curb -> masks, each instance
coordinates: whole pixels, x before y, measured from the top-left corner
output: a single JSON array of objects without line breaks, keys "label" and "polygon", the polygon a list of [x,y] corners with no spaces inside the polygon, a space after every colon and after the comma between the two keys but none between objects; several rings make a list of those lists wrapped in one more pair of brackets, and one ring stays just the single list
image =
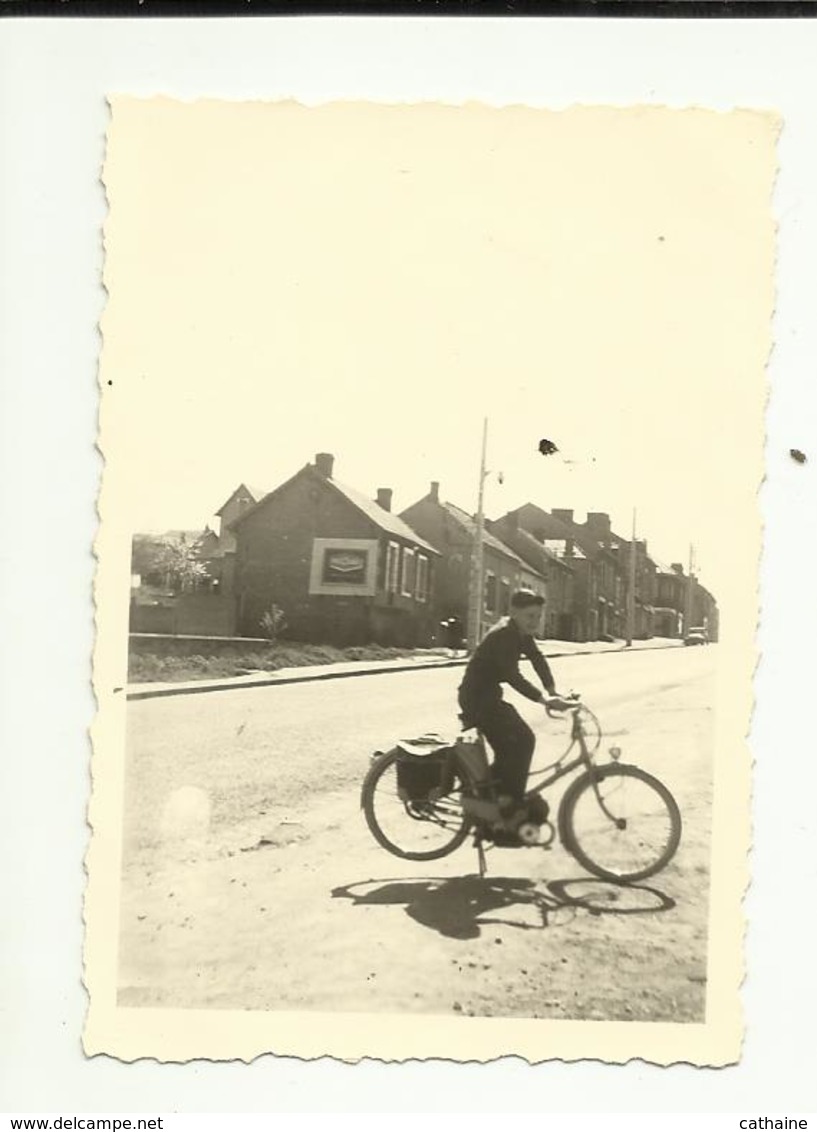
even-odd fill
[{"label": "curb", "polygon": [[[252,688],[259,688],[369,676],[466,666],[467,658],[463,658],[383,668],[379,667],[343,672],[318,673],[280,677],[270,676],[239,682],[234,678],[228,678],[224,681],[192,686],[181,684],[177,686],[170,685],[153,689],[126,691],[126,700],[131,701]],[[662,645],[649,648],[624,646],[604,650],[588,649],[565,653],[542,653],[546,660],[562,660],[580,656],[614,654],[622,652],[655,651],[677,648],[679,645]]]},{"label": "curb", "polygon": [[384,668],[359,669],[352,671],[295,675],[277,678],[273,676],[239,682],[230,678],[222,683],[209,683],[193,687],[181,685],[177,687],[169,686],[153,690],[126,692],[126,700],[140,700],[160,697],[272,686],[353,678],[358,677],[462,666],[466,660],[453,660],[398,666]]}]

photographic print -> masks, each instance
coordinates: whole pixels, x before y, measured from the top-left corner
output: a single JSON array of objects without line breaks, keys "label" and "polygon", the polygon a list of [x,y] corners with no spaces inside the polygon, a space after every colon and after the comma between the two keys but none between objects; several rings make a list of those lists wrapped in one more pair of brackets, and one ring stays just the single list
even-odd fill
[{"label": "photographic print", "polygon": [[500,1056],[723,1065],[740,1056],[743,896],[748,881],[751,683],[755,660],[765,380],[774,296],[773,188],[778,119],[768,111],[659,108],[252,103],[113,97],[103,178],[107,195],[99,441],[105,464],[99,500],[93,783],[86,911],[87,1050],[129,1059],[251,1058],[266,1052],[310,1057],[484,1060]]}]

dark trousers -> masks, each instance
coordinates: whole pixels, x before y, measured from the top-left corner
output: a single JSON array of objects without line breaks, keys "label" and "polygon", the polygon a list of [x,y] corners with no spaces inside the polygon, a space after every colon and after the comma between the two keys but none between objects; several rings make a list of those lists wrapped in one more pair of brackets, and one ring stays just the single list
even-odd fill
[{"label": "dark trousers", "polygon": [[516,800],[521,801],[525,795],[529,769],[535,746],[535,737],[533,731],[512,706],[504,701],[481,713],[476,725],[487,740],[494,752],[494,772],[499,785],[499,791],[512,796]]}]

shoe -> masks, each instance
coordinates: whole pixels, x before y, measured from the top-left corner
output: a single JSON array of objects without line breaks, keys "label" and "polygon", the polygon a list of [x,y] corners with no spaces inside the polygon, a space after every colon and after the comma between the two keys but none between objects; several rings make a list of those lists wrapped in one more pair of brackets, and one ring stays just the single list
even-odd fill
[{"label": "shoe", "polygon": [[529,794],[525,799],[524,805],[525,805],[527,819],[540,826],[545,824],[548,820],[550,808],[547,802],[538,794]]}]

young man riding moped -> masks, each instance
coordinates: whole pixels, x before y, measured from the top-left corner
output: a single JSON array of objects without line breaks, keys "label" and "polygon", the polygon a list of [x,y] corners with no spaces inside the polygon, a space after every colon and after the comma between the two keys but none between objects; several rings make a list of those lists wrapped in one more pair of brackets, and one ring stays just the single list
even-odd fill
[{"label": "young man riding moped", "polygon": [[[520,590],[512,595],[509,618],[491,629],[477,647],[467,666],[458,693],[461,721],[464,729],[477,728],[494,751],[493,769],[497,788],[500,812],[509,831],[526,819],[541,822],[547,819],[546,807],[539,795],[526,795],[526,784],[535,747],[535,734],[512,705],[503,700],[502,684],[507,684],[530,700],[563,709],[566,701],[556,693],[554,680],[549,665],[536,644],[534,634],[539,625],[544,598],[531,592]],[[519,662],[522,657],[529,659],[543,686],[544,694],[519,672]]]}]

